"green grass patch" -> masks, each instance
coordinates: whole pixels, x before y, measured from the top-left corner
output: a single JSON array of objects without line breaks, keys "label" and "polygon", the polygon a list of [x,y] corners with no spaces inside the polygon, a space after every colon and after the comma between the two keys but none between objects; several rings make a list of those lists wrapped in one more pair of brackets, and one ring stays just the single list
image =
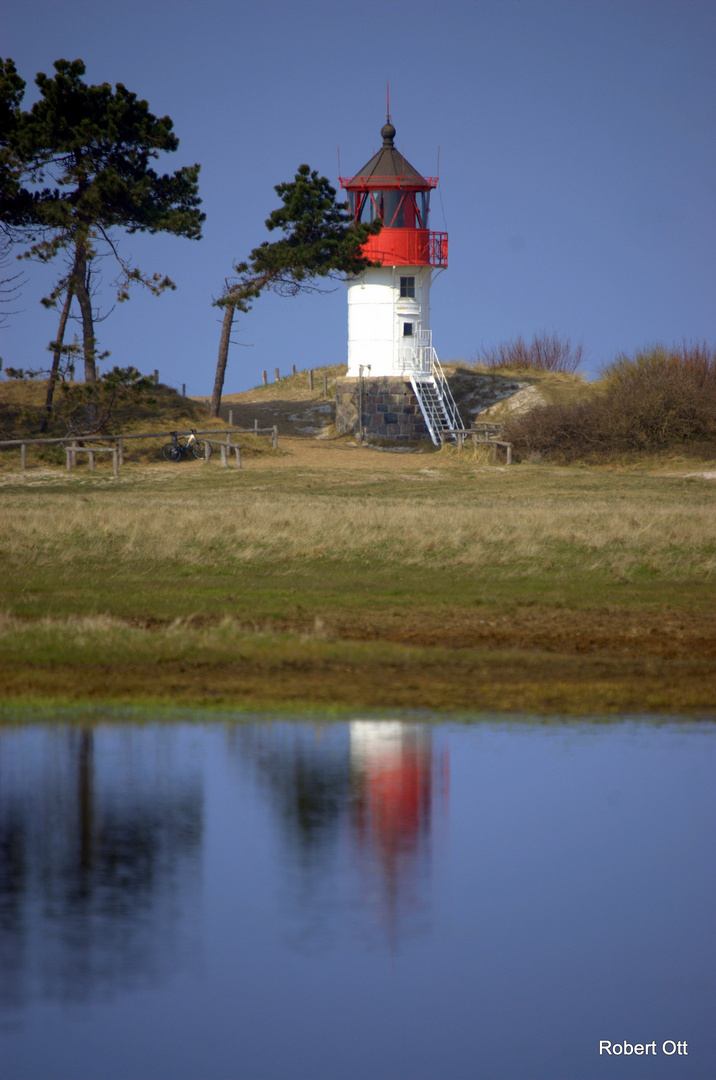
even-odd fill
[{"label": "green grass patch", "polygon": [[628,712],[706,712],[712,700],[716,682],[693,657],[666,665],[652,658],[633,659],[599,656],[574,657],[533,649],[485,649],[406,646],[389,642],[328,641],[311,635],[253,633],[227,619],[217,626],[199,627],[178,623],[158,630],[137,629],[98,618],[75,621],[46,622],[35,626],[7,628],[2,641],[4,667],[0,682],[5,700],[34,705],[44,700],[248,708],[333,708],[532,711],[577,714]]},{"label": "green grass patch", "polygon": [[23,477],[0,488],[0,614],[1,693],[7,700],[104,700],[296,706],[339,704],[366,708],[507,709],[568,712],[703,711],[716,701],[715,537],[711,480],[653,473],[524,466],[502,471],[475,465],[468,454],[408,457],[393,471],[374,470],[367,453],[359,470],[300,468],[289,459],[262,462],[244,471],[165,466],[154,471],[128,466],[118,481],[57,473],[38,483]]}]

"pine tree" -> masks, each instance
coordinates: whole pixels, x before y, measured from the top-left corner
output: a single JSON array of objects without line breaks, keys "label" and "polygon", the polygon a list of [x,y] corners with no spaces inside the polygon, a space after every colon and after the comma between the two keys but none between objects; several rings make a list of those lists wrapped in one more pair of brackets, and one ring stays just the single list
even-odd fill
[{"label": "pine tree", "polygon": [[0,205],[2,212],[0,219],[0,226],[6,236],[12,236],[12,227],[24,224],[27,220],[25,213],[29,209],[30,195],[22,186],[23,166],[17,155],[14,144],[18,126],[21,116],[21,105],[25,87],[25,82],[18,74],[13,61],[0,59]]},{"label": "pine tree", "polygon": [[336,202],[336,192],[327,179],[305,165],[300,165],[293,181],[277,185],[275,189],[283,204],[271,214],[265,223],[269,231],[282,230],[283,238],[273,242],[266,241],[252,251],[247,261],[235,264],[234,268],[237,278],[226,282],[223,295],[216,303],[224,308],[224,312],[210,416],[218,418],[226,370],[233,319],[236,311],[249,312],[252,302],[266,289],[287,297],[316,287],[316,279],[336,275],[357,274],[372,263],[363,256],[361,249],[369,235],[378,233],[383,222],[354,225],[345,205]]},{"label": "pine tree", "polygon": [[140,283],[156,295],[175,284],[162,274],[148,275],[122,258],[115,242],[115,231],[156,233],[164,232],[199,240],[205,215],[199,211],[198,183],[199,165],[184,167],[170,174],[158,174],[151,165],[161,152],[175,152],[179,144],[170,117],[156,118],[146,103],[121,84],[88,85],[84,82],[85,64],[80,60],[57,60],[53,78],[41,73],[35,78],[41,97],[27,113],[19,111],[24,87],[11,60],[0,62],[0,181],[2,185],[2,224],[23,234],[29,246],[25,256],[48,263],[64,250],[70,254],[71,270],[58,287],[77,297],[82,319],[85,381],[96,379],[96,343],[88,274],[93,256],[105,247],[119,262],[118,300],[128,299],[130,286]]}]

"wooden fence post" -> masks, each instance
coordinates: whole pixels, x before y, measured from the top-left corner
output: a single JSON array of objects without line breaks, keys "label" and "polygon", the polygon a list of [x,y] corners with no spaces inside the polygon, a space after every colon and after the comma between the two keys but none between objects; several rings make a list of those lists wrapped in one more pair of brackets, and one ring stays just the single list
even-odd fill
[{"label": "wooden fence post", "polygon": [[256,435],[258,433],[259,423],[258,419],[254,419],[254,431]]},{"label": "wooden fence post", "polygon": [[323,385],[323,397],[326,398],[328,397],[328,376],[324,373],[322,377]]},{"label": "wooden fence post", "polygon": [[90,472],[94,472],[95,468],[95,459],[93,450],[88,450],[89,466]]},{"label": "wooden fence post", "polygon": [[21,446],[21,469],[26,471],[26,445],[24,442]]},{"label": "wooden fence post", "polygon": [[155,369],[153,375],[153,380],[155,385],[158,385],[159,379],[159,374],[158,370]]},{"label": "wooden fence post", "polygon": [[226,443],[220,443],[221,461],[221,465],[224,469],[228,467],[227,456],[227,450]]},{"label": "wooden fence post", "polygon": [[296,376],[296,365],[294,364],[292,364],[292,375]]},{"label": "wooden fence post", "polygon": [[235,450],[237,465],[237,469],[242,469],[241,447],[239,445],[235,446]]},{"label": "wooden fence post", "polygon": [[211,445],[209,441],[205,441],[204,446],[204,455],[205,463],[209,462],[211,454]]},{"label": "wooden fence post", "polygon": [[273,448],[278,448],[278,426],[274,425],[272,429],[272,444]]},{"label": "wooden fence post", "polygon": [[116,478],[118,476],[119,466],[119,451],[116,446],[112,451],[113,474]]},{"label": "wooden fence post", "polygon": [[229,409],[229,424],[230,426],[234,426],[233,415],[233,409]]},{"label": "wooden fence post", "polygon": [[280,380],[280,376],[279,369],[277,366],[274,370],[275,376],[275,382],[277,382]]},{"label": "wooden fence post", "polygon": [[268,385],[268,381],[267,372],[268,371],[264,370],[262,372],[263,385],[266,386]]},{"label": "wooden fence post", "polygon": [[66,454],[66,467],[68,472],[71,472],[72,468],[72,453],[71,448],[66,446],[65,448]]},{"label": "wooden fence post", "polygon": [[314,374],[313,369],[309,369],[308,373],[309,383],[309,390],[313,391],[314,387]]},{"label": "wooden fence post", "polygon": [[121,438],[119,438],[118,443],[118,463],[124,466],[124,440]]}]

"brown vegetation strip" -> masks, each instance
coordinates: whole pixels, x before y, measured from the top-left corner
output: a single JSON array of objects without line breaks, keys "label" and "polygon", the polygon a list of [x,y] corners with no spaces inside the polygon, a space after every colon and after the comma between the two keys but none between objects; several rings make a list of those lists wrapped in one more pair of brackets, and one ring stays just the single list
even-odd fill
[{"label": "brown vegetation strip", "polygon": [[126,665],[84,664],[80,674],[75,666],[65,665],[4,672],[0,679],[2,696],[7,699],[35,699],[169,702],[175,704],[227,704],[236,706],[309,705],[379,709],[398,708],[473,711],[498,710],[589,715],[608,713],[709,713],[716,698],[716,675],[697,661],[643,662],[522,654],[516,651],[508,656],[491,654],[445,655],[400,662],[388,657],[385,662],[311,657],[303,662],[279,658],[259,664],[241,660],[208,664],[193,661]]},{"label": "brown vegetation strip", "polygon": [[[555,609],[538,605],[511,610],[493,610],[480,608],[474,612],[456,608],[435,609],[418,607],[340,612],[330,609],[314,616],[273,619],[269,622],[242,624],[247,632],[292,633],[327,640],[389,643],[423,648],[512,650],[580,655],[618,655],[637,660],[641,658],[716,658],[716,614],[660,611],[586,610]],[[188,627],[199,628],[217,625],[222,618],[196,613],[180,621]],[[129,625],[148,630],[162,630],[167,624],[165,619],[144,618],[127,621]]]},{"label": "brown vegetation strip", "polygon": [[[397,612],[316,618],[311,627],[294,626],[290,637],[259,634],[237,624],[208,630],[205,620],[188,620],[184,629],[159,625],[132,632],[140,635],[129,654],[118,650],[115,662],[106,662],[113,652],[87,647],[54,662],[17,657],[0,671],[0,697],[7,699],[146,701],[194,705],[347,707],[357,709],[499,710],[579,715],[619,713],[691,713],[713,715],[716,709],[715,619],[666,613],[659,615],[534,609],[509,612],[460,613],[453,611],[405,614]],[[171,643],[172,637],[188,644],[187,654],[178,659]]]},{"label": "brown vegetation strip", "polygon": [[380,640],[410,645],[456,648],[508,648],[577,654],[616,654],[636,659],[642,657],[716,657],[716,615],[690,614],[680,612],[578,611],[536,607],[510,611],[414,610],[329,615],[325,617],[325,634],[343,639],[369,641]]}]

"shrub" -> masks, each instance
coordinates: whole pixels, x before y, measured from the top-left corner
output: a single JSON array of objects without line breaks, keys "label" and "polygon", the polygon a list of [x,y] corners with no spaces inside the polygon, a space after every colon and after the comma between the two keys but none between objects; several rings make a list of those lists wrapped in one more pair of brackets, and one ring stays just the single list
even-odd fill
[{"label": "shrub", "polygon": [[669,349],[659,345],[638,352],[633,359],[621,355],[600,372],[606,385],[606,401],[609,407],[606,420],[611,422],[613,438],[628,449],[657,449],[683,442],[716,436],[716,355],[703,345]]},{"label": "shrub", "polygon": [[590,402],[573,405],[554,405],[537,408],[511,421],[506,434],[520,456],[543,454],[567,461],[591,457],[679,448],[716,440],[716,353],[704,345],[667,348],[657,345],[638,351],[633,358],[622,354],[601,370],[604,393]]},{"label": "shrub", "polygon": [[581,343],[573,347],[570,338],[562,338],[555,332],[550,335],[543,331],[535,335],[530,343],[526,344],[520,336],[510,341],[489,349],[483,349],[478,354],[477,363],[490,368],[531,368],[543,371],[558,372],[574,374],[580,366],[583,358],[583,347]]},{"label": "shrub", "polygon": [[61,383],[62,402],[59,410],[67,425],[68,431],[73,434],[91,435],[106,430],[111,415],[123,404],[129,403],[135,406],[141,401],[151,405],[156,403],[150,395],[155,386],[150,376],[143,376],[135,367],[120,368],[115,366],[111,371],[104,374],[91,383]]}]

